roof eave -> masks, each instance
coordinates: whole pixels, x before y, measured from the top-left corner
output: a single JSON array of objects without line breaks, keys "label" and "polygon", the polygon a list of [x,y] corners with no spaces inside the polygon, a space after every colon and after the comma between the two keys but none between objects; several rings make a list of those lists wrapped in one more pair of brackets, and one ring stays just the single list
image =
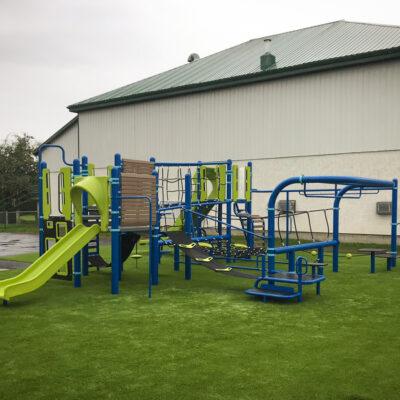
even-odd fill
[{"label": "roof eave", "polygon": [[102,101],[83,104],[74,104],[67,107],[72,112],[78,112],[123,105],[159,99],[176,96],[226,88],[278,79],[293,76],[328,70],[353,66],[369,63],[377,62],[400,58],[400,47],[394,47],[394,48],[365,53],[309,63],[296,66],[239,76],[196,84],[184,86],[158,91],[149,92],[136,95]]},{"label": "roof eave", "polygon": [[78,121],[79,116],[77,115],[69,121],[58,130],[52,135],[39,145],[34,151],[34,155],[37,155],[39,147],[45,144],[47,144],[51,143],[57,138],[63,134],[66,130]]}]

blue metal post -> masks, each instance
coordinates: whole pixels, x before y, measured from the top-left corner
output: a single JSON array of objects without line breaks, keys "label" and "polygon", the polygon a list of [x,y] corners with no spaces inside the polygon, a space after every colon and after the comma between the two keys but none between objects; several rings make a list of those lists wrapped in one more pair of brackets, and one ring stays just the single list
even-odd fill
[{"label": "blue metal post", "polygon": [[293,251],[291,251],[287,253],[288,257],[288,271],[291,272],[295,272],[295,252]]},{"label": "blue metal post", "polygon": [[268,217],[268,248],[267,252],[268,266],[268,273],[275,273],[275,210],[274,206],[275,202],[271,202],[271,197],[268,205],[268,209],[267,213]]},{"label": "blue metal post", "polygon": [[[158,191],[159,187],[158,182],[158,174],[155,168],[151,174],[156,176],[156,204],[153,205],[154,209],[156,212],[156,220],[153,222],[155,226],[151,226],[149,230],[149,297],[151,297],[151,285],[158,285],[158,267],[160,247],[158,242],[159,234],[158,236],[160,219],[158,208]],[[155,164],[155,157],[150,157],[148,161]]]},{"label": "blue metal post", "polygon": [[[192,235],[192,225],[191,204],[191,178],[190,174],[186,174],[185,177],[185,220],[184,224],[185,232],[190,238]],[[191,269],[191,258],[185,255],[185,279],[190,281],[192,272]]]},{"label": "blue metal post", "polygon": [[[266,277],[266,258],[265,254],[262,254],[261,257],[261,272],[262,272],[261,274],[263,278]],[[258,259],[257,257],[257,261],[258,263]]]},{"label": "blue metal post", "polygon": [[[81,253],[80,251],[75,254],[73,263],[74,265],[74,273],[73,271],[74,279],[74,287],[81,287]],[[73,175],[74,181],[79,175],[80,177],[80,163],[79,159],[75,159],[74,161],[73,159]]]},{"label": "blue metal post", "polygon": [[397,223],[398,201],[398,180],[393,178],[392,201],[392,209],[391,232],[391,253],[393,257],[389,260],[390,262],[389,266],[391,268],[396,266],[397,250]]},{"label": "blue metal post", "polygon": [[318,263],[323,263],[324,261],[324,248],[320,247],[322,248],[318,248]]},{"label": "blue metal post", "polygon": [[43,176],[42,178],[43,169],[47,168],[47,166],[46,162],[42,161],[39,163],[38,174],[38,194],[39,216],[39,256],[43,255],[45,251],[44,228],[43,204]]},{"label": "blue metal post", "polygon": [[118,294],[119,292],[120,269],[121,261],[121,252],[120,229],[120,210],[119,203],[120,205],[119,194],[120,189],[119,170],[119,166],[113,166],[111,174],[111,247],[112,271],[111,294]]},{"label": "blue metal post", "polygon": [[333,239],[336,243],[333,247],[333,257],[332,264],[333,272],[338,272],[339,270],[339,203],[338,198],[336,198],[334,203],[333,212]]},{"label": "blue metal post", "polygon": [[[159,281],[159,267],[161,256],[161,248],[159,244],[161,215],[160,216],[158,197],[158,190],[156,193],[156,200],[153,206],[156,214],[156,220],[154,226],[151,231],[152,239],[152,281],[153,285],[158,285]],[[153,170],[152,175],[156,177],[156,186],[158,189],[158,172],[155,170]]]},{"label": "blue metal post", "polygon": [[232,160],[228,159],[227,162],[227,174],[226,178],[227,183],[226,190],[226,219],[227,224],[226,226],[227,246],[227,250],[226,261],[230,263],[231,253],[231,244],[232,238],[231,234],[232,212]]},{"label": "blue metal post", "polygon": [[[286,193],[286,209],[285,220],[286,224],[285,241],[285,245],[288,246],[289,244],[289,213],[290,197],[290,193],[288,190]],[[295,218],[294,216],[293,218]]]},{"label": "blue metal post", "polygon": [[[198,164],[196,172],[197,176],[197,188],[196,186],[197,194],[197,201],[200,202],[201,200],[202,184],[207,184],[204,182],[202,182],[201,169],[202,162],[198,160]],[[201,225],[202,219],[199,215],[195,218],[196,224],[194,227],[194,230],[196,234],[197,237],[201,236]],[[201,207],[197,207],[199,208],[195,208],[201,213],[203,211]],[[206,179],[206,177],[203,178]],[[193,218],[192,221],[193,223]]]},{"label": "blue metal post", "polygon": [[[86,245],[82,250],[82,272],[84,276],[87,276],[89,272],[88,257],[88,245]],[[82,214],[87,216],[88,212],[88,193],[83,191],[82,196]],[[82,156],[81,168],[81,175],[84,177],[88,176],[88,160],[87,156]]]}]

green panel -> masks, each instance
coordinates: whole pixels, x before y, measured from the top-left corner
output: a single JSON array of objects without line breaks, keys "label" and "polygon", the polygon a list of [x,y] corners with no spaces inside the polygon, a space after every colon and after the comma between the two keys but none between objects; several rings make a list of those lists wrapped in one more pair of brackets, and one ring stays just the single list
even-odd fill
[{"label": "green panel", "polygon": [[219,184],[218,191],[218,198],[221,202],[222,201],[226,200],[226,165],[220,165],[217,167],[218,169]]},{"label": "green panel", "polygon": [[245,170],[246,176],[246,190],[245,197],[246,201],[251,201],[251,183],[252,179],[251,168],[250,166],[246,166]]},{"label": "green panel", "polygon": [[48,219],[51,213],[51,199],[50,178],[50,172],[48,168],[44,168],[42,171],[42,197],[43,215],[44,219]]},{"label": "green panel", "polygon": [[232,200],[235,201],[238,199],[238,165],[232,165]]},{"label": "green panel", "polygon": [[88,175],[91,176],[95,176],[95,164],[91,163],[89,163],[88,166]]},{"label": "green panel", "polygon": [[192,178],[192,193],[191,202],[197,202],[198,200],[198,188],[197,184],[198,180],[198,169],[197,167],[196,172]]},{"label": "green panel", "polygon": [[107,168],[108,186],[108,192],[109,206],[111,206],[111,185],[110,181],[112,174],[112,170],[113,166],[112,165],[108,165]]},{"label": "green panel", "polygon": [[203,202],[207,200],[207,167],[203,166],[201,166],[200,169],[200,201]]},{"label": "green panel", "polygon": [[[88,166],[88,176],[95,176],[95,164],[91,163],[89,163]],[[91,195],[89,193],[88,198],[88,206],[91,207],[95,206],[95,201]]]},{"label": "green panel", "polygon": [[71,190],[71,197],[75,210],[75,221],[78,225],[82,223],[82,192],[86,192],[93,198],[101,217],[101,229],[104,233],[108,230],[109,218],[109,207],[110,197],[108,194],[108,177],[97,177],[89,176],[87,177],[79,177],[75,179],[75,183]]},{"label": "green panel", "polygon": [[67,167],[64,167],[60,169],[61,180],[61,184],[59,189],[61,196],[61,209],[62,213],[65,217],[66,220],[71,220],[72,210],[72,205],[70,192],[72,183],[72,175],[71,168]]},{"label": "green panel", "polygon": [[89,227],[79,224],[66,235],[56,243],[31,265],[18,275],[0,282],[0,298],[8,301],[12,298],[27,293],[34,291],[43,285],[79,251],[95,237],[100,231],[100,227],[96,224]]}]

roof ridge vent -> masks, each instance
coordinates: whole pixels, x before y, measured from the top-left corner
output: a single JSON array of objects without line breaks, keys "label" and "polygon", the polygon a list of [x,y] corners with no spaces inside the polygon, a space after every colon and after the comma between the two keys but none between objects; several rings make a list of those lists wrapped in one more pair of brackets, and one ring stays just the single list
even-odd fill
[{"label": "roof ridge vent", "polygon": [[191,53],[188,58],[187,61],[190,63],[199,59],[200,59],[200,58],[199,54],[195,53]]},{"label": "roof ridge vent", "polygon": [[260,67],[262,71],[266,71],[267,70],[271,67],[275,65],[276,61],[276,59],[274,55],[270,52],[271,50],[271,44],[272,40],[270,38],[266,38],[265,40],[264,38],[264,44],[265,52],[260,58]]}]

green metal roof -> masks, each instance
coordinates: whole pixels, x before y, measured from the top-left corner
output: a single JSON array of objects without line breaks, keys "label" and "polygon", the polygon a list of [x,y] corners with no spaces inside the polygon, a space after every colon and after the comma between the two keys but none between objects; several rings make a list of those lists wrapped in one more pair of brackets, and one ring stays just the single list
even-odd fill
[{"label": "green metal roof", "polygon": [[[400,26],[392,26],[343,21],[337,21],[329,23],[252,40],[145,79],[74,104],[68,107],[72,111],[80,111],[147,100],[220,88],[277,78],[285,76],[362,63],[400,57]],[[265,52],[264,38],[271,39],[271,52],[276,58],[276,63],[264,72],[260,68],[260,58]]]}]

